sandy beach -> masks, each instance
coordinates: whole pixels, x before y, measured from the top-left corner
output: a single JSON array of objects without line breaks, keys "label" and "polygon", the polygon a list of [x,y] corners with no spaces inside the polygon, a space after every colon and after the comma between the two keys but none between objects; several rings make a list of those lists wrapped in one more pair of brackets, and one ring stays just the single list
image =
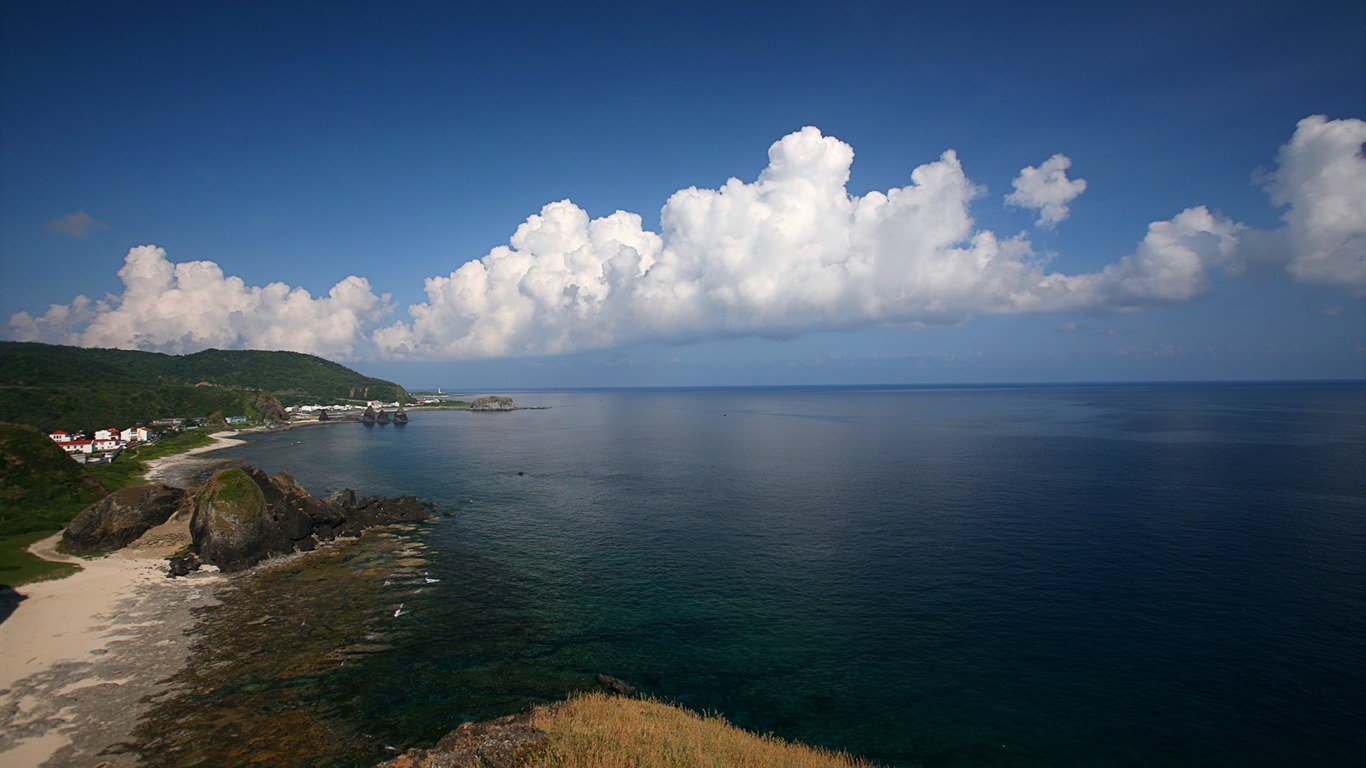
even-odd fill
[{"label": "sandy beach", "polygon": [[216,440],[213,444],[192,449],[185,452],[147,461],[148,470],[144,476],[148,482],[158,482],[177,487],[185,488],[201,484],[210,474],[226,462],[204,454],[244,443],[235,436],[239,433],[231,430],[210,435]]},{"label": "sandy beach", "polygon": [[[78,564],[83,570],[67,578],[21,586],[10,598],[17,601],[13,613],[0,623],[0,766],[7,768],[101,766],[112,768],[137,764],[127,745],[139,717],[154,696],[165,693],[167,679],[182,666],[190,651],[193,608],[214,603],[213,591],[223,578],[209,571],[178,579],[166,578],[166,557],[189,542],[188,519],[182,516],[152,530],[125,549],[102,558],[86,560],[56,553],[60,533],[33,545],[29,550],[42,558]],[[215,434],[216,444],[150,462],[149,480],[184,486],[201,470],[202,454],[242,442],[228,437],[232,432]]]}]

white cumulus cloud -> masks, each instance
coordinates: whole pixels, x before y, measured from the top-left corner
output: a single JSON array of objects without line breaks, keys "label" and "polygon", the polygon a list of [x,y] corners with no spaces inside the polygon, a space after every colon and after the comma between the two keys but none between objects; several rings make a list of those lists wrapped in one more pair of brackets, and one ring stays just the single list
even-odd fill
[{"label": "white cumulus cloud", "polygon": [[[906,186],[854,196],[847,189],[854,153],[852,147],[809,126],[772,144],[767,167],[752,182],[733,178],[714,189],[691,187],[675,192],[661,208],[659,233],[645,229],[641,215],[622,211],[596,219],[569,200],[550,203],[519,225],[507,244],[425,281],[425,300],[408,307],[407,317],[381,325],[391,308],[363,277],[346,277],[322,297],[278,283],[254,288],[207,260],[173,264],[159,247],[132,248],[124,262],[122,294],[95,301],[83,296],[36,317],[22,311],[10,318],[10,338],[185,353],[212,346],[300,350],[342,360],[374,354],[393,359],[458,359],[559,354],[655,341],[676,343],[749,335],[784,338],[810,332],[882,325],[922,326],[952,324],[993,313],[1125,311],[1197,300],[1223,280],[1257,269],[1366,296],[1366,163],[1362,156],[1366,121],[1303,119],[1264,179],[1273,204],[1285,209],[1282,226],[1271,231],[1250,228],[1199,204],[1152,224],[1132,252],[1091,273],[1051,272],[1023,234],[1007,238],[977,227],[969,209],[980,194],[952,150],[913,170]],[[1086,182],[1067,179],[1068,158],[1060,154],[1021,172],[1009,201],[1038,211],[1041,227],[1061,221]]]},{"label": "white cumulus cloud", "polygon": [[90,347],[132,348],[173,353],[187,353],[209,348],[247,348],[300,351],[336,359],[352,357],[367,328],[388,311],[385,298],[374,295],[366,279],[352,276],[337,283],[325,297],[314,298],[302,288],[291,288],[279,282],[262,287],[248,286],[239,277],[225,276],[217,264],[205,260],[172,264],[163,249],[151,245],[131,248],[118,274],[124,285],[123,294],[95,302],[81,295],[68,305],[54,305],[37,318],[23,311],[10,318],[11,338]]},{"label": "white cumulus cloud", "polygon": [[1267,189],[1276,205],[1289,208],[1284,215],[1285,227],[1276,231],[1269,247],[1277,249],[1294,279],[1307,283],[1345,287],[1356,296],[1366,295],[1366,160],[1363,156],[1363,145],[1366,141],[1366,120],[1329,120],[1323,116],[1313,116],[1300,121],[1292,140],[1280,149],[1277,169],[1267,177]]},{"label": "white cumulus cloud", "polygon": [[1061,154],[1055,154],[1039,167],[1026,166],[1012,182],[1015,191],[1004,199],[1012,206],[1036,210],[1039,214],[1035,225],[1051,229],[1069,216],[1069,203],[1086,190],[1087,182],[1083,179],[1069,180],[1066,173],[1071,164],[1071,159]]},{"label": "white cumulus cloud", "polygon": [[[1227,262],[1238,240],[1239,226],[1198,207],[1152,226],[1136,252],[1099,273],[1070,276],[1046,271],[1023,237],[1005,238],[975,228],[969,205],[979,194],[952,151],[912,171],[910,185],[856,197],[846,190],[854,152],[850,146],[809,126],[771,146],[768,166],[753,183],[732,178],[718,189],[687,188],[672,195],[661,211],[661,233],[642,230],[640,216],[621,212],[594,221],[570,200],[551,203],[521,225],[508,244],[426,283],[426,301],[409,307],[411,322],[396,322],[373,334],[380,353],[392,357],[447,358],[548,354],[616,346],[646,340],[683,341],[741,335],[788,337],[819,329],[842,329],[878,324],[954,324],[977,314],[1126,308],[1190,300],[1207,290],[1210,270]],[[1055,203],[1071,197],[1054,193]]]}]

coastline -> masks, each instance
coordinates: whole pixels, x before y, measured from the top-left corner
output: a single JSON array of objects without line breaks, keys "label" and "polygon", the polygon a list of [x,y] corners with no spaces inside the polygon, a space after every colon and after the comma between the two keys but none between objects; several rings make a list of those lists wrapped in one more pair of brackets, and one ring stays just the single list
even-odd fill
[{"label": "coastline", "polygon": [[214,590],[224,577],[212,572],[171,580],[165,575],[165,557],[188,541],[188,518],[161,525],[127,548],[98,559],[84,560],[55,552],[60,533],[36,543],[29,550],[46,559],[78,563],[82,570],[66,578],[22,586],[17,592],[19,603],[0,628],[0,764],[10,768],[30,766],[87,766],[103,763],[109,768],[136,765],[136,755],[119,753],[153,697],[164,692],[166,678],[182,667],[190,651],[195,608],[215,603]]},{"label": "coastline", "polygon": [[209,445],[197,447],[183,452],[146,461],[147,469],[143,478],[148,482],[157,482],[181,488],[191,487],[202,482],[200,476],[211,470],[216,470],[224,461],[212,457],[206,458],[204,454],[244,444],[243,440],[237,438],[239,431],[228,430],[215,433],[209,436],[216,441]]},{"label": "coastline", "polygon": [[[188,515],[152,529],[126,548],[99,558],[85,559],[57,553],[60,532],[33,544],[28,550],[42,559],[77,564],[82,570],[65,578],[25,585],[13,591],[14,611],[0,623],[0,764],[10,768],[105,765],[109,768],[137,765],[137,755],[124,751],[141,716],[167,688],[168,679],[183,666],[190,653],[195,608],[216,603],[214,593],[224,577],[209,571],[182,578],[166,579],[166,558],[190,542]],[[215,443],[147,462],[146,480],[184,487],[195,485],[198,477],[225,462],[202,455],[243,443],[230,431],[212,434]]]}]

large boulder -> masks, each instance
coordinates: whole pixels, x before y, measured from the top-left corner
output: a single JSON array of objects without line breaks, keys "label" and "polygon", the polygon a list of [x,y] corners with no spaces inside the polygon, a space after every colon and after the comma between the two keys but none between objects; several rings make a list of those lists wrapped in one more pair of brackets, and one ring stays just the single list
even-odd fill
[{"label": "large boulder", "polygon": [[272,556],[290,553],[294,548],[267,507],[266,496],[256,478],[244,468],[235,467],[219,471],[196,493],[190,526],[193,545],[202,560],[216,565],[223,571],[243,570]]},{"label": "large boulder", "polygon": [[187,503],[186,491],[165,485],[152,484],[124,488],[110,494],[81,512],[69,523],[62,537],[62,545],[67,552],[79,554],[116,550],[129,544],[151,528],[164,523]]},{"label": "large boulder", "polygon": [[357,497],[349,488],[320,500],[309,494],[285,471],[273,477],[254,467],[236,467],[218,472],[193,495],[194,513],[190,524],[193,548],[202,560],[226,571],[242,570],[275,555],[314,550],[318,542],[330,540],[340,535],[357,535],[371,526],[426,520],[435,516],[435,504],[407,496],[397,498]]}]

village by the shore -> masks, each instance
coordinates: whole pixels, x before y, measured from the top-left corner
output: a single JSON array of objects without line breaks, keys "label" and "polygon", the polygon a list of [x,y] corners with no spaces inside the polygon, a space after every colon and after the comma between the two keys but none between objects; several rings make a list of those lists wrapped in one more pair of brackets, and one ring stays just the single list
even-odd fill
[{"label": "village by the shore", "polygon": [[[84,464],[96,464],[111,462],[123,451],[154,442],[160,436],[203,425],[204,419],[164,418],[152,421],[150,426],[135,426],[122,429],[116,428],[97,429],[89,433],[71,433],[60,430],[49,433],[49,437],[78,462]],[[354,404],[338,405],[311,405],[293,406],[283,409],[290,417],[290,423],[304,423],[312,421],[357,421],[365,423],[406,423],[408,416],[403,404],[396,402],[369,401],[363,406]],[[230,428],[249,427],[249,419],[243,415],[223,419],[223,425]],[[418,399],[418,406],[439,404],[437,399]]]}]

